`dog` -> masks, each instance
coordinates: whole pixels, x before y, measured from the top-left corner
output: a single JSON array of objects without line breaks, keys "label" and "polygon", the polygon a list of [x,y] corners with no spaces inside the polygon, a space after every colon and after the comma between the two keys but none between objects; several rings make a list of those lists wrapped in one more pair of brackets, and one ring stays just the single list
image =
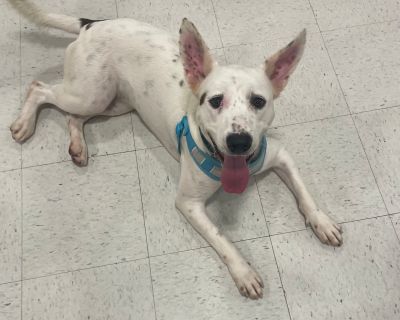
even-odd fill
[{"label": "dog", "polygon": [[8,0],[25,17],[38,25],[60,29],[78,35],[77,39],[67,47],[65,56],[64,77],[62,84],[50,85],[37,81],[32,82],[20,115],[10,127],[13,138],[20,143],[31,137],[34,132],[39,107],[43,104],[51,104],[66,112],[71,139],[69,152],[74,163],[80,166],[87,166],[88,154],[83,131],[84,122],[95,116],[117,116],[134,110],[173,157],[180,162],[181,172],[175,205],[191,224],[216,251],[228,269],[239,291],[244,296],[256,300],[263,296],[263,281],[259,274],[242,256],[232,243],[224,236],[207,216],[206,200],[221,187],[227,192],[240,193],[246,189],[250,174],[259,174],[267,170],[274,170],[294,194],[300,211],[322,243],[339,247],[343,242],[341,227],[320,210],[307,190],[289,153],[276,139],[266,137],[266,133],[274,118],[274,101],[285,87],[302,56],[306,41],[305,29],[291,42],[261,64],[259,68],[251,68],[235,65],[221,66],[216,63],[200,34],[192,22],[184,18],[179,31],[179,42],[175,41],[168,33],[148,24],[130,19],[94,20],[47,13],[30,1],[18,0]]}]

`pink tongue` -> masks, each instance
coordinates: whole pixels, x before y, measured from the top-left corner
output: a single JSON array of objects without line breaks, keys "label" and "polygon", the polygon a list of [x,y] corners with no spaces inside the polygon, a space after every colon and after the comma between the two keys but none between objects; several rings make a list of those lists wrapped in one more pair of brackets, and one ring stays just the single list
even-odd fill
[{"label": "pink tongue", "polygon": [[242,193],[246,188],[248,184],[249,178],[249,171],[246,160],[246,156],[230,156],[224,155],[224,161],[222,170],[221,175],[221,181],[224,191],[230,193]]}]

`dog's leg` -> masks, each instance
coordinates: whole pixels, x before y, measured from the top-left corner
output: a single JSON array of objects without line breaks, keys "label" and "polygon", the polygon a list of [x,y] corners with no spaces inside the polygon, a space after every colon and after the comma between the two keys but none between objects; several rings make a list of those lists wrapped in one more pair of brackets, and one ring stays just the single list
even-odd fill
[{"label": "dog's leg", "polygon": [[272,168],[286,184],[296,197],[300,211],[301,211],[305,218],[305,222],[310,225],[321,242],[334,246],[340,246],[342,243],[341,226],[332,221],[327,215],[318,208],[305,186],[302,180],[293,160],[288,152],[282,147],[276,154],[272,164]]},{"label": "dog's leg", "polygon": [[[85,117],[79,117],[72,115],[68,115],[67,117],[71,140],[69,148],[69,153],[73,162],[79,166],[86,166],[88,161],[88,150],[84,135],[84,126],[85,122],[92,118],[91,116]],[[100,116],[118,116],[126,113],[131,111],[133,109],[127,103],[117,100],[116,99]]]},{"label": "dog's leg", "polygon": [[44,83],[35,80],[31,84],[28,91],[26,99],[21,112],[19,116],[13,123],[10,128],[13,138],[18,142],[22,142],[26,140],[31,137],[34,132],[36,124],[36,120],[39,106],[45,103],[50,103],[54,102],[54,96],[52,92],[51,87]]},{"label": "dog's leg", "polygon": [[22,142],[29,138],[34,132],[38,110],[41,105],[47,103],[55,105],[60,109],[70,114],[75,114],[84,117],[98,115],[105,111],[115,96],[116,92],[115,85],[110,84],[110,87],[91,91],[87,95],[83,88],[65,90],[65,86],[62,84],[51,86],[39,81],[33,81],[29,89],[26,100],[21,113],[11,126],[10,128],[13,138],[18,142]]},{"label": "dog's leg", "polygon": [[88,151],[86,143],[84,136],[84,124],[90,117],[77,117],[72,115],[68,115],[67,117],[69,130],[70,134],[70,138],[71,140],[69,148],[69,153],[73,162],[79,166],[86,166],[88,161]]},{"label": "dog's leg", "polygon": [[205,204],[207,199],[218,189],[219,183],[212,181],[196,168],[190,160],[186,162],[183,156],[181,159],[181,175],[176,202],[176,206],[191,224],[200,234],[215,250],[223,261],[227,266],[241,294],[252,299],[257,299],[262,297],[263,293],[263,281],[259,275],[242,256],[232,243],[226,238],[212,222],[207,215]]}]

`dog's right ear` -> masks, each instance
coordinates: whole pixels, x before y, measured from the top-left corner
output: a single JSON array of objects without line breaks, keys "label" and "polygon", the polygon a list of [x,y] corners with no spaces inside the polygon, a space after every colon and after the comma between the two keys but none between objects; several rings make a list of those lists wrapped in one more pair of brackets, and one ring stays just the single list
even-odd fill
[{"label": "dog's right ear", "polygon": [[201,83],[207,75],[211,72],[214,62],[211,56],[208,48],[201,36],[192,22],[185,18],[184,18],[181,25],[180,31],[180,39],[179,43],[180,49],[180,53],[184,69],[187,82],[194,93],[196,93]]}]

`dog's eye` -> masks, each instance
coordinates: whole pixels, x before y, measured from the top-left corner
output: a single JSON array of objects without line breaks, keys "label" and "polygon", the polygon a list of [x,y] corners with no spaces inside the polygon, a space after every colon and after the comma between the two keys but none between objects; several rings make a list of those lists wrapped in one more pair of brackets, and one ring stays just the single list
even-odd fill
[{"label": "dog's eye", "polygon": [[252,95],[250,98],[250,102],[252,106],[253,106],[257,109],[261,109],[262,108],[266,105],[266,101],[262,96],[256,95]]},{"label": "dog's eye", "polygon": [[211,97],[208,101],[212,108],[217,109],[220,107],[223,99],[223,95],[218,95]]}]

